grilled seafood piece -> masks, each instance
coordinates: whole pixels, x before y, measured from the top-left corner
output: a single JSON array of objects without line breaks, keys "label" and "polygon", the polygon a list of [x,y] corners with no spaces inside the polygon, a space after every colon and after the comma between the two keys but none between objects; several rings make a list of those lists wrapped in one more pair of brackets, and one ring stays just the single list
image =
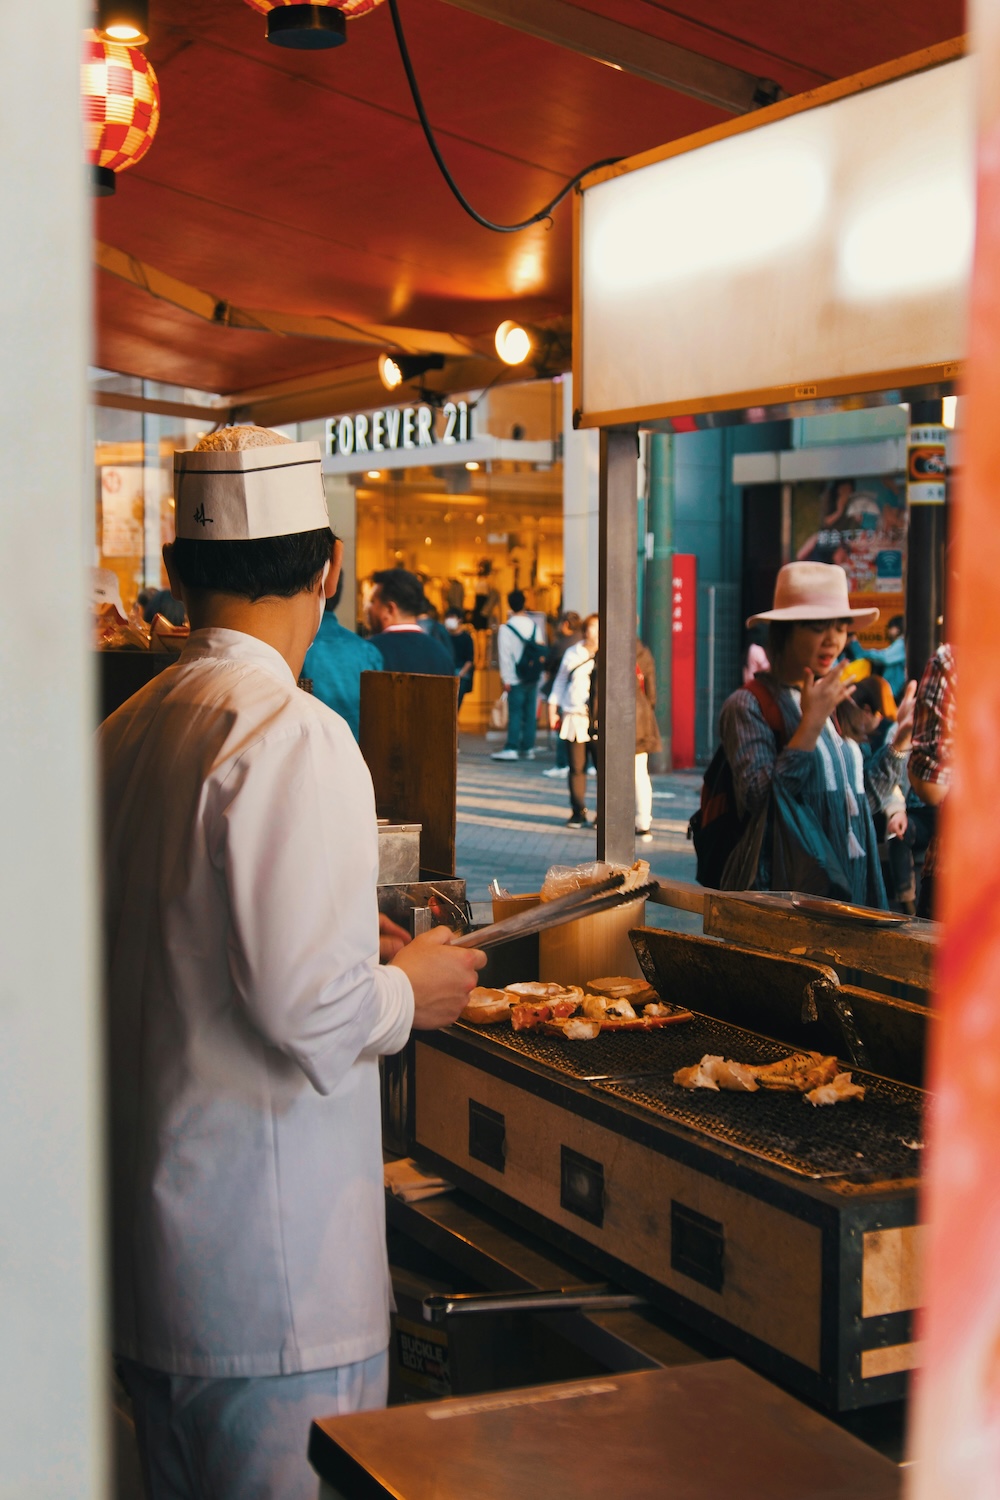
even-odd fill
[{"label": "grilled seafood piece", "polygon": [[513,1001],[512,997],[505,991],[483,987],[475,987],[469,994],[466,1005],[461,1012],[461,1019],[480,1025],[496,1024],[509,1019]]},{"label": "grilled seafood piece", "polygon": [[758,1088],[753,1068],[717,1056],[705,1055],[700,1062],[692,1067],[677,1070],[673,1076],[673,1081],[680,1086],[691,1089],[706,1088],[719,1091],[755,1092]]},{"label": "grilled seafood piece", "polygon": [[833,1105],[843,1100],[852,1099],[864,1100],[866,1090],[863,1085],[853,1084],[851,1072],[843,1072],[836,1075],[831,1082],[812,1089],[805,1096],[806,1100],[814,1106]]},{"label": "grilled seafood piece", "polygon": [[836,1057],[825,1056],[817,1052],[800,1052],[771,1064],[754,1066],[752,1071],[760,1087],[767,1089],[797,1092],[803,1093],[831,1082],[840,1070]]}]

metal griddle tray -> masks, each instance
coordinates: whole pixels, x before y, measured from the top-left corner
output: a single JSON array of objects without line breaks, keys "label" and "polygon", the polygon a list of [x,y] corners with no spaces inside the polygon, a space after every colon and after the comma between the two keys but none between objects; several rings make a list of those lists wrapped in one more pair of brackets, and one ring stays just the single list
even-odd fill
[{"label": "metal griddle tray", "polygon": [[771,1063],[791,1054],[790,1046],[696,1012],[691,1022],[647,1032],[605,1034],[587,1042],[572,1043],[531,1032],[516,1032],[507,1024],[485,1028],[460,1024],[461,1028],[615,1099],[798,1175],[818,1180],[838,1179],[850,1184],[899,1183],[919,1176],[924,1091],[843,1064],[866,1089],[865,1100],[815,1108],[798,1095],[761,1090],[750,1094],[683,1089],[672,1082],[673,1072],[711,1054],[752,1063]]}]

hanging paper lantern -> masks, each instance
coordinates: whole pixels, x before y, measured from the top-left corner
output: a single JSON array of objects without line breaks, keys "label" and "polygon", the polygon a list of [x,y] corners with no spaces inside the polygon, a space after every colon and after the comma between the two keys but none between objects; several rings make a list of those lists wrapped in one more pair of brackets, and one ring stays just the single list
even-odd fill
[{"label": "hanging paper lantern", "polygon": [[374,10],[384,0],[321,0],[314,4],[291,3],[291,0],[244,0],[251,8],[268,18],[267,39],[278,45],[302,49],[314,49],[337,46],[346,40],[345,19],[352,19]]},{"label": "hanging paper lantern", "polygon": [[153,68],[141,51],[126,44],[103,40],[92,30],[85,33],[82,69],[82,92],[86,155],[94,171],[95,188],[99,196],[115,192],[115,174],[135,164],[145,155],[155,136],[160,116],[159,86]]}]

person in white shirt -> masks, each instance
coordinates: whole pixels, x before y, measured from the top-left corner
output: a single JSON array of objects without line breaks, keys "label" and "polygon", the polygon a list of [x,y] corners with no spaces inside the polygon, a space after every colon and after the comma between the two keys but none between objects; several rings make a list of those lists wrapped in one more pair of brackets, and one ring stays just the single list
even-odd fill
[{"label": "person in white shirt", "polygon": [[486,956],[454,948],[441,928],[410,942],[376,911],[377,833],[371,780],[346,722],[295,684],[341,566],[342,547],[329,532],[318,444],[288,444],[259,428],[224,429],[175,459],[177,542],[164,553],[173,588],[187,603],[193,633],[180,659],[121,707],[100,729],[109,1043],[114,1349],[133,1406],[147,1492],[153,1500],[310,1500],[317,1486],[306,1456],[311,1418],[385,1403],[390,1293],[384,1230],[378,1056],[400,1050],[413,1027],[432,1028],[455,1020]]},{"label": "person in white shirt", "polygon": [[568,778],[571,812],[566,826],[583,828],[588,826],[585,805],[588,748],[591,738],[590,697],[594,660],[599,644],[599,617],[594,613],[584,620],[583,639],[565,651],[548,699],[550,728],[559,730],[561,740],[566,741],[569,754],[570,772]]},{"label": "person in white shirt", "polygon": [[506,596],[511,614],[498,631],[499,670],[508,705],[508,730],[505,748],[491,755],[494,760],[534,760],[539,682],[543,670],[547,645],[542,625],[526,612],[524,592],[517,588]]}]

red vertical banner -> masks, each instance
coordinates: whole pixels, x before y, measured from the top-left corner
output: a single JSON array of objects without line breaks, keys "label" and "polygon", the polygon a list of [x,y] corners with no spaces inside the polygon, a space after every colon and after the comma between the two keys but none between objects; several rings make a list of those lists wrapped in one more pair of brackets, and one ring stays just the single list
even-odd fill
[{"label": "red vertical banner", "polygon": [[921,1367],[916,1384],[907,1491],[909,1500],[995,1500],[1000,1493],[1000,843],[994,818],[1000,781],[1000,680],[995,653],[1000,627],[1000,420],[1000,9],[994,0],[978,0],[974,7],[980,114],[977,240],[972,290],[962,466],[956,489],[945,637],[954,647],[957,670],[954,776],[945,808],[940,887],[944,927],[935,1001],[938,1015],[928,1081],[934,1100],[930,1123],[923,1208],[928,1227]]},{"label": "red vertical banner", "polygon": [[672,601],[672,765],[674,769],[693,767],[695,763],[697,588],[697,556],[675,554],[673,558]]}]

